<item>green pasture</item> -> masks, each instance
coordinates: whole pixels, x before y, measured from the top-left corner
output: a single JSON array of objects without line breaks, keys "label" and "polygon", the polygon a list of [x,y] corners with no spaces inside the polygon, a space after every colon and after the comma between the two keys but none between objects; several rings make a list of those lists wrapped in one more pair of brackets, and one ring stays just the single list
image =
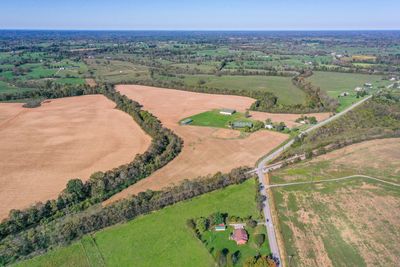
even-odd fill
[{"label": "green pasture", "polygon": [[99,253],[106,266],[210,266],[214,266],[213,258],[205,246],[197,239],[192,230],[186,226],[186,220],[197,217],[206,216],[218,211],[242,217],[250,216],[258,217],[255,200],[255,180],[251,179],[240,185],[235,185],[188,200],[135,219],[126,223],[107,228],[92,235],[94,241],[98,249],[97,253],[92,242],[90,256],[86,256],[81,240],[69,246],[56,249],[46,254],[18,264],[15,266],[93,266],[99,259]]}]

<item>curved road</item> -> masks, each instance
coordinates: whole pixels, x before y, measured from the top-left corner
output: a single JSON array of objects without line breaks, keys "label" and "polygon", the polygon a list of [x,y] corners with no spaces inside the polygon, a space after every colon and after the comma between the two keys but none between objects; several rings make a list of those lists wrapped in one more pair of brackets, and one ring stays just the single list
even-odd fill
[{"label": "curved road", "polygon": [[[289,142],[272,153],[268,155],[260,161],[257,167],[254,171],[258,174],[259,183],[262,185],[260,189],[260,193],[265,199],[263,205],[263,212],[266,223],[265,222],[269,242],[272,256],[275,258],[279,266],[281,261],[280,254],[275,232],[275,228],[273,224],[270,207],[266,190],[268,186],[264,180],[264,174],[263,169],[266,164],[277,157],[293,144],[294,138],[289,141]],[[372,95],[367,97],[356,103],[355,103],[346,109],[327,119],[318,123],[299,134],[298,137],[300,137],[304,134],[316,129],[329,123],[350,111],[351,110],[360,105],[372,97]]]}]

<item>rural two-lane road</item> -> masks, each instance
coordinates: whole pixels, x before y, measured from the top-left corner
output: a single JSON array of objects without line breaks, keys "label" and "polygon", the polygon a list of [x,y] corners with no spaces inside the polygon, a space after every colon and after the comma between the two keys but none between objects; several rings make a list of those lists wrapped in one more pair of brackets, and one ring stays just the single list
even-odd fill
[{"label": "rural two-lane road", "polygon": [[[263,212],[266,223],[265,223],[272,256],[276,259],[280,266],[281,264],[281,259],[278,245],[276,237],[275,228],[272,219],[271,210],[266,190],[268,186],[265,182],[264,177],[264,168],[266,164],[274,159],[280,155],[288,148],[293,144],[294,138],[287,143],[262,159],[259,163],[256,169],[253,171],[257,173],[260,185],[262,185],[260,189],[260,193],[265,199],[263,205]],[[355,103],[346,109],[325,120],[318,123],[299,134],[299,137],[306,133],[310,132],[331,122],[341,116],[345,114],[356,107],[360,105],[372,97],[371,95],[367,97],[356,103]],[[265,172],[269,172],[268,168]]]}]

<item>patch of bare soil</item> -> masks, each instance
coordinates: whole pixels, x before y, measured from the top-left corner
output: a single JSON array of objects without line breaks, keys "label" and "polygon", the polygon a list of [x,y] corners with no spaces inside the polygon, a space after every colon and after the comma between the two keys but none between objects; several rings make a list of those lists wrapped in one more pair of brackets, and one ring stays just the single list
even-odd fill
[{"label": "patch of bare soil", "polygon": [[85,79],[86,84],[87,84],[91,87],[95,87],[97,84],[95,80],[91,78],[86,78],[88,79]]},{"label": "patch of bare soil", "polygon": [[[250,111],[251,118],[257,120],[264,121],[267,119],[271,119],[273,123],[274,122],[283,122],[290,128],[302,125],[299,123],[295,122],[296,120],[297,119],[301,117],[301,114],[284,114],[274,113],[258,112],[252,111],[251,113]],[[317,120],[319,122],[329,118],[330,114],[331,113],[311,113],[309,114],[303,114],[305,115],[309,117],[310,117],[314,116]]]},{"label": "patch of bare soil", "polygon": [[240,138],[242,135],[240,131],[227,129],[216,129],[212,134],[213,137],[221,139],[233,139]]},{"label": "patch of bare soil", "polygon": [[143,153],[148,147],[151,140],[132,119],[129,115],[114,108],[115,104],[103,96],[99,95],[72,97],[52,100],[37,108],[31,109],[22,108],[22,104],[0,104],[0,218],[5,218],[10,210],[24,208],[36,202],[55,198],[65,187],[68,180],[75,178],[88,179],[91,174],[97,171],[105,171],[131,161],[137,153]]},{"label": "patch of bare soil", "polygon": [[393,175],[400,175],[399,163],[400,161],[400,138],[391,138],[389,139],[380,139],[367,141],[351,145],[334,151],[318,157],[314,159],[310,162],[315,162],[327,160],[338,165],[344,165],[359,170],[362,174],[362,169],[366,167],[378,170],[380,169],[385,170],[390,169],[394,171]]},{"label": "patch of bare soil", "polygon": [[186,179],[191,179],[220,171],[227,172],[236,167],[243,166],[253,166],[256,161],[286,139],[288,135],[270,131],[259,131],[249,135],[239,137],[240,132],[206,127],[180,126],[178,122],[183,118],[196,114],[214,109],[225,108],[231,108],[244,112],[255,100],[246,97],[198,93],[176,90],[134,85],[119,85],[117,90],[143,105],[145,109],[149,111],[159,118],[165,126],[177,133],[184,141],[183,151],[170,163],[147,178],[138,182],[110,199],[106,204],[148,189],[158,190]]},{"label": "patch of bare soil", "polygon": [[[338,255],[342,253],[336,250],[346,250],[342,243],[334,244],[339,247],[327,247],[323,240],[341,240],[356,251],[365,262],[367,266],[396,266],[400,259],[400,249],[398,245],[400,241],[400,215],[397,211],[400,206],[400,199],[397,195],[387,194],[383,188],[375,185],[365,183],[360,186],[348,186],[325,193],[318,190],[314,192],[291,191],[287,192],[283,191],[283,203],[287,208],[288,202],[288,196],[290,192],[296,195],[297,205],[301,208],[295,212],[284,208],[285,216],[289,218],[286,223],[294,234],[291,246],[296,248],[296,262],[298,266],[323,266],[342,265],[347,260],[331,257],[328,251],[335,250]],[[317,211],[314,207],[320,207]],[[331,230],[337,228],[337,232]]]}]

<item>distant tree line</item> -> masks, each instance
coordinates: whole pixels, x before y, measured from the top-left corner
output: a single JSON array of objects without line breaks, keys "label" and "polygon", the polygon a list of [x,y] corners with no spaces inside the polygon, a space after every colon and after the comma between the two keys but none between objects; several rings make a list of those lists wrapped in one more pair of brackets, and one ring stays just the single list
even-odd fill
[{"label": "distant tree line", "polygon": [[[248,172],[250,168],[242,168],[233,169],[229,174],[216,173],[212,176],[203,177],[193,180],[185,180],[179,185],[167,188],[161,191],[153,191],[149,190],[140,193],[136,196],[121,200],[110,205],[103,207],[99,204],[82,211],[65,215],[61,218],[49,222],[45,222],[16,234],[10,235],[0,241],[0,265],[10,264],[16,261],[37,255],[43,253],[52,247],[56,246],[69,244],[73,241],[80,238],[84,235],[118,223],[125,222],[139,216],[162,208],[184,200],[190,199],[199,195],[223,188],[230,185],[239,184],[252,177]],[[77,191],[81,191],[78,185]]]},{"label": "distant tree line", "polygon": [[129,114],[139,125],[144,131],[152,137],[152,142],[147,151],[140,155],[136,155],[133,161],[127,164],[106,172],[97,172],[91,175],[90,179],[83,183],[80,179],[73,179],[68,182],[66,187],[57,199],[49,200],[44,203],[38,203],[28,209],[22,210],[11,210],[9,218],[0,224],[0,239],[4,238],[10,234],[14,234],[34,226],[39,223],[49,222],[66,214],[76,212],[87,208],[108,198],[149,175],[166,164],[178,155],[182,148],[183,141],[169,129],[163,127],[159,120],[149,112],[142,110],[139,104],[116,91],[112,86],[105,85],[101,87],[93,88],[87,86],[81,87],[68,87],[58,91],[48,89],[44,89],[17,93],[13,95],[8,95],[7,99],[28,98],[32,97],[55,98],[79,95],[100,93],[116,103],[117,108]]}]

